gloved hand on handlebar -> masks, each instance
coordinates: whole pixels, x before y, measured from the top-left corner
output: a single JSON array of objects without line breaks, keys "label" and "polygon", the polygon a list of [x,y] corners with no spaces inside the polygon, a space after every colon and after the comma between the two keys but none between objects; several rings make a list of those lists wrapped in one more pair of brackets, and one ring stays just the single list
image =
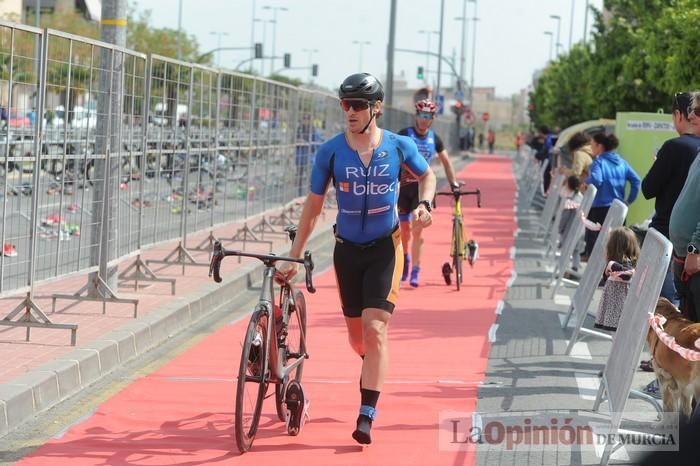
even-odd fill
[{"label": "gloved hand on handlebar", "polygon": [[454,193],[459,191],[461,185],[457,182],[456,182],[451,185],[451,191]]}]

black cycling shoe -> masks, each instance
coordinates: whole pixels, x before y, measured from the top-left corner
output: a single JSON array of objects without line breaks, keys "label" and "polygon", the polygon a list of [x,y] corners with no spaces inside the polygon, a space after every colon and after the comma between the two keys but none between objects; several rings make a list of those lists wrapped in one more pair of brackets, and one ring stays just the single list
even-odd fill
[{"label": "black cycling shoe", "polygon": [[372,421],[368,416],[363,415],[359,415],[357,421],[356,430],[352,434],[353,439],[357,441],[360,444],[366,445],[371,444],[371,437],[370,433]]},{"label": "black cycling shoe", "polygon": [[302,386],[299,382],[294,380],[289,383],[286,391],[285,400],[287,407],[287,431],[289,435],[295,436],[299,434],[308,417],[307,411],[309,402],[305,398]]},{"label": "black cycling shoe", "polygon": [[442,271],[443,277],[445,282],[447,286],[451,285],[451,278],[452,268],[450,264],[446,262],[447,263],[444,263],[442,267]]}]

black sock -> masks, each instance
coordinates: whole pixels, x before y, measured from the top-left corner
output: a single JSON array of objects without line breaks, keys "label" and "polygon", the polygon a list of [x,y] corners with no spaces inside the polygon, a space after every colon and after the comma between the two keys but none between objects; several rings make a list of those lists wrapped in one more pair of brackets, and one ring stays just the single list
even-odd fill
[{"label": "black sock", "polygon": [[368,406],[376,408],[377,403],[381,392],[373,390],[361,388],[361,405]]}]

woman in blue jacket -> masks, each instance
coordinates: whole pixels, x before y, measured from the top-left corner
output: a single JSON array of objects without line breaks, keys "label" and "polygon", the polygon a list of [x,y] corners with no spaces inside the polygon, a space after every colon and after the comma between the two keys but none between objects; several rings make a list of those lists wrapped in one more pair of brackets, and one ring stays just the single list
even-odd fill
[{"label": "woman in blue jacket", "polygon": [[[602,224],[614,199],[618,199],[629,205],[636,199],[640,188],[640,178],[634,170],[615,150],[620,145],[616,135],[600,132],[593,135],[591,145],[594,160],[591,165],[589,177],[585,180],[586,184],[592,184],[598,189],[588,216],[589,220]],[[591,253],[598,235],[596,231],[586,230],[585,237],[585,247],[582,257],[586,260]],[[631,185],[627,200],[625,200],[625,189],[627,181]]]}]

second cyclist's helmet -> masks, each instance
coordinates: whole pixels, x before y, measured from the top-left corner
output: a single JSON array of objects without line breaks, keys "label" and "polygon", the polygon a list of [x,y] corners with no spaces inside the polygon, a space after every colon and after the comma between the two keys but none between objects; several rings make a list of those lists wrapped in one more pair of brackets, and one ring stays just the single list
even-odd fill
[{"label": "second cyclist's helmet", "polygon": [[339,98],[344,99],[355,98],[366,99],[370,101],[384,101],[384,91],[381,82],[375,77],[368,73],[357,73],[349,76],[341,83],[339,90]]},{"label": "second cyclist's helmet", "polygon": [[435,114],[438,109],[437,105],[432,101],[428,99],[423,99],[415,103],[416,113],[426,113]]}]

